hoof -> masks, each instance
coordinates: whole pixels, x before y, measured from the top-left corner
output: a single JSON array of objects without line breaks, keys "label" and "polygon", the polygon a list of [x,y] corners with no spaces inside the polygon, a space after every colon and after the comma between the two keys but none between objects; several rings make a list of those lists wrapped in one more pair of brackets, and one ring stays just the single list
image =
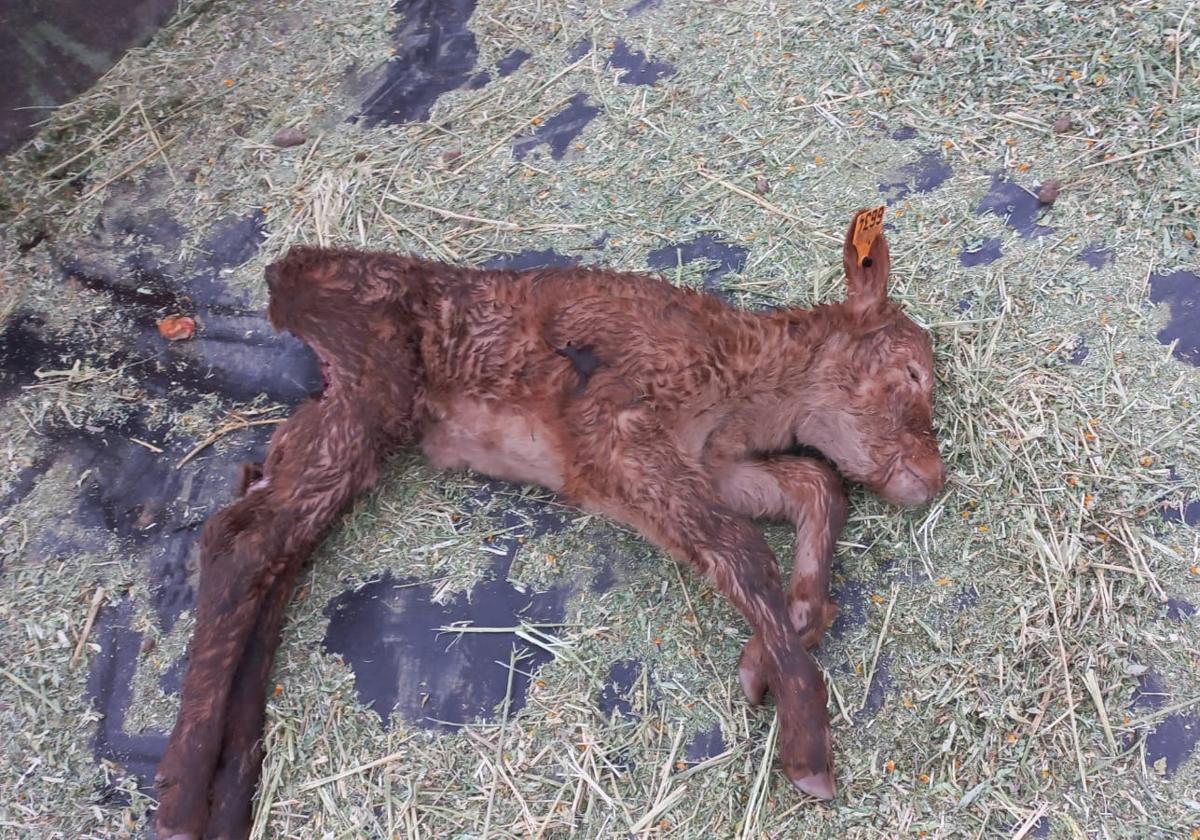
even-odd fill
[{"label": "hoof", "polygon": [[791,782],[800,791],[810,796],[823,800],[830,800],[836,795],[836,786],[831,773],[826,771],[819,773],[801,777],[797,776],[789,776]]},{"label": "hoof", "polygon": [[739,678],[743,692],[748,702],[755,706],[760,705],[768,686],[765,670],[765,664],[762,660],[763,651],[756,637],[752,637],[746,644],[741,655],[738,668]]},{"label": "hoof", "polygon": [[806,650],[811,650],[819,646],[827,629],[831,626],[836,618],[838,611],[837,605],[831,600],[826,599],[814,609],[801,602],[795,602],[791,609],[791,617],[794,628],[799,635]]}]

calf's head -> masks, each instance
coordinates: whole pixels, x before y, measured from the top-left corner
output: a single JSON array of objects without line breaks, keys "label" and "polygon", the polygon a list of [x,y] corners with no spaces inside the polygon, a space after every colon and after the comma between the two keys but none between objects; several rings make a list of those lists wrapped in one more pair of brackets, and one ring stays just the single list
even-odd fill
[{"label": "calf's head", "polygon": [[802,415],[796,435],[799,442],[819,448],[848,479],[862,483],[888,501],[900,505],[919,505],[931,500],[942,487],[947,477],[933,428],[934,380],[932,345],[928,334],[905,314],[900,306],[887,298],[887,282],[890,264],[887,242],[880,232],[862,259],[852,239],[856,223],[852,222],[844,243],[844,262],[848,287],[846,301],[823,309],[831,327],[814,355],[812,375],[818,384],[813,405]]}]

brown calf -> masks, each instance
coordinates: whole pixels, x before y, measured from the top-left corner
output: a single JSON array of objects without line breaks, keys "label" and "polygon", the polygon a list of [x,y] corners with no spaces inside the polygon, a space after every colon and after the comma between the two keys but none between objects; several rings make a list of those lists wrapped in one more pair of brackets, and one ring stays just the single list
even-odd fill
[{"label": "brown calf", "polygon": [[[249,828],[251,798],[259,771],[266,681],[297,572],[341,509],[375,481],[382,456],[397,447],[417,444],[436,466],[547,486],[576,504],[624,523],[709,578],[754,630],[738,666],[743,689],[754,704],[770,688],[779,718],[779,749],[784,771],[799,790],[826,799],[834,794],[826,686],[810,653],[836,611],[828,598],[829,565],[847,510],[839,477],[819,461],[784,454],[800,443],[821,450],[846,477],[901,505],[925,503],[940,489],[946,477],[932,428],[933,360],[929,337],[887,298],[888,250],[882,234],[856,248],[853,223],[843,250],[849,291],[844,303],[755,314],[650,277],[589,269],[552,269],[519,273],[462,268],[385,254],[296,248],[267,270],[271,322],[313,346],[328,378],[322,397],[304,403],[273,437],[265,465],[243,477],[243,497],[208,520],[201,541],[201,576],[181,711],[158,772],[160,838],[244,837]],[[790,519],[797,531],[794,573],[785,592],[776,559],[751,518]]]}]

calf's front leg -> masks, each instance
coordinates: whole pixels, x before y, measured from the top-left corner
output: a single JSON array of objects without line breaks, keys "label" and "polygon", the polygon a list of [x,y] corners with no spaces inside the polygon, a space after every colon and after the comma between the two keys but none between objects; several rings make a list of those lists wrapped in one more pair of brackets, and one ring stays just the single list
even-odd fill
[{"label": "calf's front leg", "polygon": [[[846,521],[847,499],[839,477],[830,467],[816,460],[793,456],[777,456],[740,462],[721,472],[717,483],[722,500],[739,513],[752,517],[791,521],[795,529],[795,544],[793,570],[787,593],[788,613],[792,626],[808,650],[818,645],[825,631],[835,618],[837,610],[828,593],[834,545]],[[745,695],[752,704],[760,703],[767,684],[761,640],[755,635],[747,643],[739,663],[739,675]]]},{"label": "calf's front leg", "polygon": [[567,490],[583,505],[631,525],[678,560],[685,561],[707,578],[743,615],[762,644],[762,671],[774,697],[778,714],[780,758],[786,775],[800,791],[822,798],[831,798],[835,792],[826,687],[819,669],[790,624],[777,559],[752,521],[722,505],[705,473],[664,442],[667,438],[650,423],[644,429],[627,417],[621,420],[620,442],[597,443],[592,451],[609,452],[608,464],[595,472],[587,465],[589,480]]},{"label": "calf's front leg", "polygon": [[832,468],[814,459],[794,456],[777,456],[739,462],[719,475],[718,486],[722,500],[739,513],[756,518],[790,521],[796,530],[793,568],[787,594],[789,615],[793,626],[810,649],[818,645],[825,631],[836,616],[836,606],[829,597],[829,586],[834,547],[847,519],[847,498],[841,480]]}]

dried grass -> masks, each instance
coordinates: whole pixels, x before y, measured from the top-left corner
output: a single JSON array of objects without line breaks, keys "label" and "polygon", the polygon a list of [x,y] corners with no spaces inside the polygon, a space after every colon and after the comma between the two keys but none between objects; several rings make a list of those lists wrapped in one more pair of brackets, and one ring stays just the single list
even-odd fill
[{"label": "dried grass", "polygon": [[[1159,521],[1156,503],[1200,492],[1200,451],[1195,442],[1200,376],[1152,338],[1164,315],[1147,303],[1148,272],[1196,262],[1198,39],[1184,28],[1185,3],[1071,4],[1015,3],[779,4],[756,0],[659,6],[628,20],[617,3],[482,2],[471,20],[485,67],[518,45],[534,55],[514,76],[440,98],[430,124],[366,129],[344,122],[360,89],[343,68],[369,66],[387,53],[387,3],[340,1],[276,6],[197,2],[148,47],[130,54],[92,90],[50,118],[43,136],[6,164],[0,199],[9,210],[0,262],[27,304],[75,330],[102,313],[95,298],[64,290],[40,248],[23,254],[15,246],[41,227],[66,243],[88,231],[110,182],[153,179],[163,205],[195,234],[224,213],[266,208],[268,239],[260,254],[226,280],[265,300],[260,269],[293,242],[365,245],[472,263],[517,249],[551,248],[617,267],[642,269],[647,251],[707,230],[750,249],[746,268],[725,282],[743,302],[814,302],[839,296],[835,236],[853,209],[877,201],[877,187],[922,150],[937,149],[955,173],[944,185],[894,206],[895,292],[937,337],[941,434],[953,476],[947,492],[926,510],[901,513],[859,494],[840,548],[838,574],[868,588],[865,622],[820,650],[835,697],[839,800],[827,805],[803,804],[772,766],[773,717],[742,702],[733,675],[745,628],[729,607],[629,535],[592,519],[525,545],[514,575],[535,589],[576,571],[549,569],[547,556],[587,569],[596,551],[616,557],[628,582],[600,597],[579,586],[563,629],[522,631],[555,651],[521,711],[446,737],[396,724],[388,731],[356,701],[351,669],[321,652],[325,604],[349,585],[383,569],[466,592],[488,566],[486,516],[452,522],[476,479],[439,475],[407,457],[329,540],[290,616],[270,710],[256,837],[653,837],[1026,837],[1045,816],[1055,836],[1194,837],[1200,814],[1196,759],[1170,779],[1144,764],[1135,734],[1168,712],[1134,719],[1127,710],[1138,672],[1152,666],[1174,690],[1175,711],[1200,698],[1195,620],[1161,620],[1163,594],[1200,602],[1200,533]],[[77,477],[55,474],[0,522],[0,727],[13,734],[0,754],[0,837],[115,837],[131,831],[145,803],[134,793],[130,808],[93,804],[98,776],[85,741],[94,720],[71,660],[97,587],[145,595],[144,573],[119,544],[52,561],[28,555],[28,534],[57,513]],[[120,402],[120,373],[64,358],[63,371],[0,409],[7,477],[46,445],[36,430],[57,410],[77,422],[110,423]],[[1026,241],[973,209],[998,169],[1029,186],[1054,176],[1067,185],[1045,220],[1058,234]],[[508,145],[582,89],[604,108],[559,162],[536,153],[515,162]],[[638,721],[606,721],[595,703],[611,661],[638,658],[654,672],[633,698]],[[187,637],[184,620],[138,675],[136,725],[165,725],[174,707],[153,685]],[[678,68],[654,89],[618,84],[602,47],[617,36]],[[729,750],[694,767],[678,764],[688,738],[717,721]],[[1006,256],[987,267],[960,267],[960,247],[999,236]],[[896,687],[874,715],[862,705],[884,655]],[[198,443],[233,406],[203,405],[183,428]],[[1075,258],[1095,238],[1116,253],[1116,262],[1094,272]],[[305,126],[311,141],[286,151],[267,143],[281,125]],[[572,65],[565,55],[583,37],[601,46]],[[1091,353],[1078,367],[1065,360],[1081,335]],[[774,527],[769,536],[785,558],[791,538]],[[918,131],[908,143],[888,136],[901,123]],[[697,284],[702,266],[688,265],[676,280]]]}]

